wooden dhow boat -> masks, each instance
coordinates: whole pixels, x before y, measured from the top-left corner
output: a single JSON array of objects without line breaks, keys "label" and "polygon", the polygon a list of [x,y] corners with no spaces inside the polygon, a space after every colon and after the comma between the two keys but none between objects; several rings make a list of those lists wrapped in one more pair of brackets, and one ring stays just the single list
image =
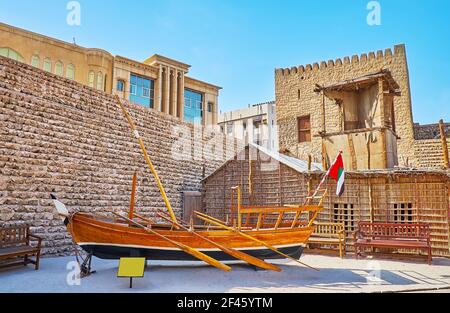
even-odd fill
[{"label": "wooden dhow boat", "polygon": [[[318,188],[308,196],[304,205],[279,207],[245,206],[241,204],[241,190],[239,186],[233,188],[232,199],[233,206],[228,221],[222,221],[200,212],[193,213],[197,219],[203,221],[205,225],[187,225],[178,221],[152,162],[134,123],[118,96],[115,97],[140,146],[146,161],[164,200],[167,210],[157,212],[160,221],[156,222],[136,213],[134,207],[137,179],[135,174],[133,178],[130,206],[126,215],[110,211],[112,218],[107,218],[79,212],[72,214],[56,196],[52,195],[56,207],[75,243],[89,255],[83,262],[82,270],[89,275],[91,258],[95,256],[102,259],[119,259],[123,257],[141,257],[150,260],[185,261],[203,261],[224,271],[230,271],[231,267],[222,262],[241,260],[253,266],[268,270],[281,271],[279,267],[264,260],[275,259],[290,259],[305,266],[310,267],[299,260],[307,242],[314,230],[314,222],[321,209],[327,190],[321,189],[326,177],[322,181]],[[233,199],[237,194],[237,200]]]}]

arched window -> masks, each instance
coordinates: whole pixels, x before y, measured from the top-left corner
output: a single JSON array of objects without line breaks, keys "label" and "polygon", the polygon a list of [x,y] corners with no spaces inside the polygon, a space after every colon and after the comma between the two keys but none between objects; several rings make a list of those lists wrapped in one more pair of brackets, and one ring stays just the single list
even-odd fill
[{"label": "arched window", "polygon": [[55,65],[55,74],[61,76],[63,76],[64,69],[63,68],[63,63],[59,61],[57,61]]},{"label": "arched window", "polygon": [[46,71],[51,72],[52,68],[52,63],[50,58],[45,58],[44,61],[43,65],[43,69]]},{"label": "arched window", "polygon": [[74,80],[75,78],[75,68],[73,64],[69,64],[67,67],[66,72],[66,77],[69,79]]},{"label": "arched window", "polygon": [[98,90],[102,90],[104,89],[103,82],[103,74],[102,72],[98,72],[97,77],[97,88]]},{"label": "arched window", "polygon": [[12,59],[16,61],[23,62],[24,64],[24,58],[16,51],[10,48],[4,47],[2,48],[0,48],[0,56],[6,57]]},{"label": "arched window", "polygon": [[90,71],[88,77],[88,86],[92,88],[94,88],[95,75],[94,71]]},{"label": "arched window", "polygon": [[31,59],[31,64],[33,67],[40,68],[40,60],[39,56],[35,55],[33,55]]},{"label": "arched window", "polygon": [[118,81],[117,79],[117,91],[122,92],[124,92],[125,88],[125,84],[124,80],[119,79]]}]

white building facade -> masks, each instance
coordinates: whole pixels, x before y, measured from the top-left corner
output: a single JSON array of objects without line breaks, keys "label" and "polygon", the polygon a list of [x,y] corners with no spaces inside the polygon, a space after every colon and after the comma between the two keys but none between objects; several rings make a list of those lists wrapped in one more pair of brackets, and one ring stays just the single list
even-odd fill
[{"label": "white building facade", "polygon": [[274,101],[253,105],[247,108],[220,114],[218,123],[222,132],[227,135],[231,135],[241,140],[244,140],[246,144],[253,143],[264,147],[272,151],[278,152],[279,148],[278,139],[278,132],[276,116],[276,106]]}]

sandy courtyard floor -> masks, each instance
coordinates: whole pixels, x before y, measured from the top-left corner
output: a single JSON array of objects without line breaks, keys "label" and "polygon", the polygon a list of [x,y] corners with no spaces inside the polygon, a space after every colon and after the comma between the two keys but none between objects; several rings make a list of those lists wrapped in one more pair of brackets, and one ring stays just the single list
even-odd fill
[{"label": "sandy courtyard floor", "polygon": [[72,285],[74,281],[69,284],[66,279],[75,276],[70,273],[73,268],[67,269],[74,257],[46,258],[41,259],[41,269],[36,272],[31,266],[6,269],[0,271],[0,292],[13,293],[29,292],[74,293],[96,292],[101,293],[132,292],[166,292],[170,293],[187,292],[212,293],[245,292],[253,293],[280,292],[286,293],[293,292],[311,293],[324,292],[377,292],[416,291],[424,289],[439,289],[439,292],[450,292],[450,264],[450,259],[435,259],[432,266],[419,262],[410,262],[402,260],[363,259],[355,260],[350,256],[343,260],[334,256],[306,255],[300,260],[321,270],[317,272],[303,267],[294,262],[274,261],[284,269],[282,273],[263,271],[256,271],[251,267],[241,264],[232,265],[234,271],[227,273],[198,263],[150,262],[143,279],[134,279],[134,288],[130,291],[128,279],[116,278],[118,261],[108,261],[93,259],[93,268],[97,273],[81,280],[80,285]]}]

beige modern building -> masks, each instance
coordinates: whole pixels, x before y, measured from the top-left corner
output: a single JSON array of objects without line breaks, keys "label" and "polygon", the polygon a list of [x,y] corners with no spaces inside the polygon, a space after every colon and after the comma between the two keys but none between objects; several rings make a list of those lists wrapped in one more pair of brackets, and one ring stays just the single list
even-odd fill
[{"label": "beige modern building", "polygon": [[276,116],[276,106],[274,101],[252,105],[246,108],[220,114],[218,123],[222,132],[223,133],[245,141],[246,144],[250,143],[254,143],[258,145],[263,146],[273,151],[278,151],[278,136]]},{"label": "beige modern building", "polygon": [[206,125],[217,125],[219,87],[187,76],[190,66],[181,62],[159,55],[154,55],[143,62],[134,61],[120,56],[114,56],[105,50],[86,48],[8,25],[0,23],[0,55],[14,59],[66,78],[74,80],[90,87],[110,93],[116,93],[133,103],[151,108],[179,118],[185,121],[197,124]]}]

